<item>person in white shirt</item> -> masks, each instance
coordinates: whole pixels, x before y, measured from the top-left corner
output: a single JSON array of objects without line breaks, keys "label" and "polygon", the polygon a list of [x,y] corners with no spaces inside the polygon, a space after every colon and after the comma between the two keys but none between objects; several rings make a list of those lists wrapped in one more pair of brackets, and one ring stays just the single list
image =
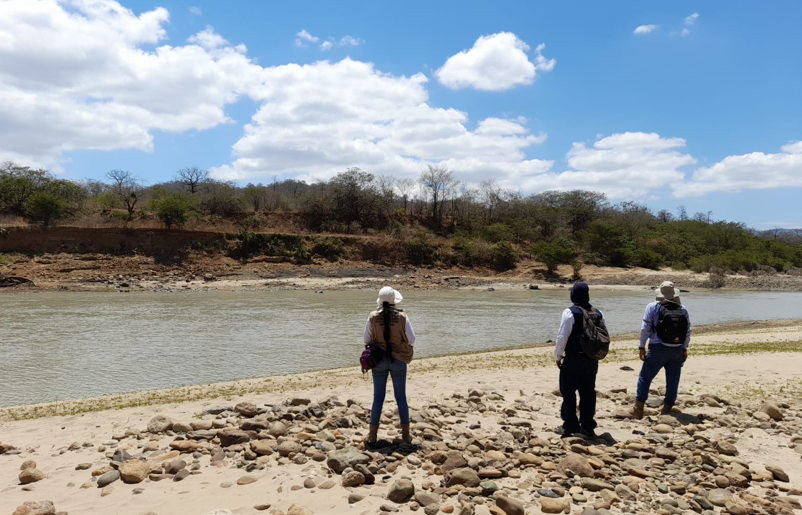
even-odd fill
[{"label": "person in white shirt", "polygon": [[[597,425],[595,420],[596,396],[595,384],[598,367],[598,361],[590,357],[583,351],[580,341],[583,331],[583,314],[581,308],[589,311],[593,309],[590,303],[588,284],[579,282],[570,289],[570,298],[573,305],[563,311],[559,332],[555,346],[555,361],[560,370],[559,384],[562,397],[561,416],[563,423],[561,430],[563,436],[569,436],[575,433],[579,433],[590,438],[596,438],[595,429]],[[577,417],[577,391],[580,397],[579,410],[579,417]]]},{"label": "person in white shirt", "polygon": [[406,397],[406,384],[407,366],[412,360],[414,352],[415,334],[408,317],[404,311],[394,306],[403,300],[401,293],[390,287],[384,287],[380,290],[377,303],[380,307],[371,313],[366,324],[364,334],[364,344],[380,347],[384,352],[384,357],[378,365],[371,369],[374,386],[374,393],[367,444],[371,446],[378,441],[378,432],[382,409],[385,398],[388,375],[392,378],[394,394],[398,409],[402,433],[401,439],[410,443],[411,439],[409,420],[409,409]]}]

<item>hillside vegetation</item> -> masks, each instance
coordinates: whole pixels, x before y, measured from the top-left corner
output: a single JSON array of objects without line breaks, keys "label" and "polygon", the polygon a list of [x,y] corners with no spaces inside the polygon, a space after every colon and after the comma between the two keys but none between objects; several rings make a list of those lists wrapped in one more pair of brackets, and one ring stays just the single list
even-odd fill
[{"label": "hillside vegetation", "polygon": [[[77,182],[60,179],[46,171],[5,163],[0,166],[0,219],[4,225],[38,224],[47,227],[62,224],[84,227],[146,227],[189,228],[236,233],[237,247],[230,252],[237,257],[260,255],[290,256],[302,263],[317,255],[333,261],[347,257],[424,266],[437,263],[449,266],[486,267],[501,271],[512,269],[522,257],[538,259],[552,272],[558,265],[571,264],[577,277],[585,263],[602,266],[689,269],[697,272],[802,273],[802,230],[754,232],[740,223],[712,220],[712,213],[698,213],[689,217],[681,206],[676,216],[668,211],[655,212],[637,202],[610,203],[602,193],[581,190],[544,192],[527,196],[500,188],[494,180],[486,180],[476,190],[456,180],[447,168],[431,166],[421,172],[418,181],[371,174],[357,168],[348,169],[326,182],[308,183],[291,179],[241,187],[211,179],[207,171],[192,167],[178,171],[172,181],[148,186],[128,171],[110,170],[106,182],[88,180]],[[358,241],[360,256],[351,256]]]}]

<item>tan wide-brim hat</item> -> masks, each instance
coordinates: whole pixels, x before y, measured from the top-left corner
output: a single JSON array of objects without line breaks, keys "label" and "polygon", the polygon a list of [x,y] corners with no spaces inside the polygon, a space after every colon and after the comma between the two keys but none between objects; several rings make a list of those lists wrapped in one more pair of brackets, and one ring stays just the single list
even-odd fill
[{"label": "tan wide-brim hat", "polygon": [[377,303],[380,307],[384,302],[388,302],[390,304],[397,304],[401,302],[403,298],[400,292],[396,290],[391,287],[387,286],[382,288],[377,299]]},{"label": "tan wide-brim hat", "polygon": [[678,294],[678,290],[672,281],[664,281],[656,291],[655,289],[656,301],[661,303],[665,303],[669,302],[677,304],[682,304]]}]

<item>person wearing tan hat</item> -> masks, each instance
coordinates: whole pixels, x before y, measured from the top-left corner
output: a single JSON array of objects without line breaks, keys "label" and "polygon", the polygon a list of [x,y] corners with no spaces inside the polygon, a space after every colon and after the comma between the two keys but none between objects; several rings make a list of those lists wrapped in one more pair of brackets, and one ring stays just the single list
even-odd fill
[{"label": "person wearing tan hat", "polygon": [[392,378],[394,394],[398,409],[402,433],[402,440],[410,442],[409,408],[406,397],[407,364],[411,362],[414,353],[415,333],[404,310],[394,307],[403,300],[401,293],[391,287],[387,286],[381,289],[377,299],[378,309],[372,312],[367,321],[364,333],[364,343],[378,346],[384,350],[384,358],[379,365],[371,369],[374,386],[374,397],[371,412],[369,434],[366,443],[371,446],[377,443],[379,426],[386,390],[388,375]]},{"label": "person wearing tan hat", "polygon": [[[666,379],[666,390],[661,414],[667,414],[671,412],[676,401],[682,366],[687,358],[687,352],[691,335],[691,325],[688,310],[682,305],[677,289],[671,281],[665,281],[655,290],[656,300],[646,306],[640,336],[639,354],[643,364],[639,375],[635,405],[632,411],[633,418],[640,419],[644,416],[644,409],[652,381],[661,369],[665,369]],[[646,344],[647,339],[649,343],[647,354]]]}]

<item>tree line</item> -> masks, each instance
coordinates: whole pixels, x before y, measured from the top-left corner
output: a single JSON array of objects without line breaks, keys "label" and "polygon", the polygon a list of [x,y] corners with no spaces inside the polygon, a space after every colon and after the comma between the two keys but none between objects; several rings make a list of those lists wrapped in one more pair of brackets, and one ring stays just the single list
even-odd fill
[{"label": "tree line", "polygon": [[[370,173],[353,167],[328,180],[312,183],[291,179],[241,186],[211,178],[208,171],[192,166],[177,171],[170,181],[149,185],[127,170],[109,170],[104,181],[60,179],[45,170],[4,163],[0,167],[0,213],[46,226],[97,214],[112,223],[129,224],[138,219],[159,219],[167,228],[180,227],[195,219],[211,224],[221,221],[235,222],[243,232],[242,241],[254,242],[265,217],[276,213],[297,224],[296,230],[345,235],[383,235],[397,240],[407,262],[423,265],[439,262],[447,265],[486,266],[501,270],[513,268],[521,257],[533,257],[544,263],[551,273],[560,265],[571,264],[577,276],[584,264],[657,268],[667,266],[698,271],[752,271],[762,269],[781,271],[802,267],[802,230],[753,231],[739,223],[713,220],[712,212],[689,214],[681,205],[675,213],[665,210],[655,212],[639,202],[611,203],[603,193],[582,190],[545,192],[528,195],[501,187],[494,179],[487,179],[476,188],[456,179],[452,171],[440,165],[423,168],[417,180]],[[329,237],[326,244],[344,252],[342,245]]]}]

